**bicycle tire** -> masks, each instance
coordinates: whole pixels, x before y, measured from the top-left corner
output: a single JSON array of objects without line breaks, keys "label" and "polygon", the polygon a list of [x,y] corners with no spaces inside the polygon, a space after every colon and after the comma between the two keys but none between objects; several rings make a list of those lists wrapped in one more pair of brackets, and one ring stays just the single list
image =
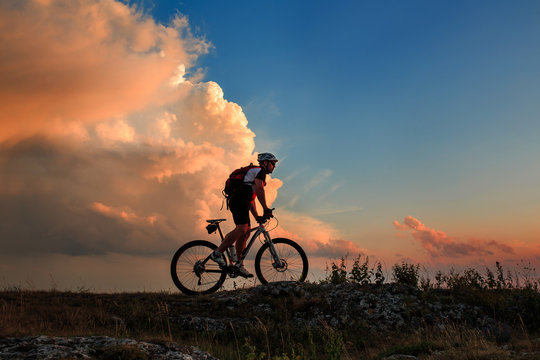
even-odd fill
[{"label": "bicycle tire", "polygon": [[197,240],[186,243],[178,249],[172,258],[170,270],[172,279],[177,288],[184,293],[188,295],[207,294],[217,291],[222,285],[226,278],[227,274],[225,271],[219,268],[218,264],[210,260],[204,265],[202,273],[198,276],[195,270],[195,266],[198,261],[202,261],[213,251],[218,248],[215,244],[204,240]]},{"label": "bicycle tire", "polygon": [[274,260],[270,251],[270,244],[266,243],[261,247],[256,255],[255,262],[255,268],[258,279],[263,285],[269,282],[282,281],[291,281],[302,282],[306,279],[308,271],[308,262],[307,257],[303,249],[295,242],[289,239],[283,238],[277,238],[272,240],[273,244],[285,266],[279,270],[274,265]]}]

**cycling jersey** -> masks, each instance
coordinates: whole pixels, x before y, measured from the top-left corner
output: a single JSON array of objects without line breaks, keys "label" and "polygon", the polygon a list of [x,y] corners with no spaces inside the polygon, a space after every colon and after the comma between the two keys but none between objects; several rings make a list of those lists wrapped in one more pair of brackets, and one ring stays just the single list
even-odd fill
[{"label": "cycling jersey", "polygon": [[247,172],[244,178],[243,183],[247,185],[251,185],[253,193],[252,195],[254,200],[256,196],[255,191],[255,179],[260,179],[263,183],[265,186],[266,171],[261,167],[254,167]]},{"label": "cycling jersey", "polygon": [[246,224],[250,225],[250,219],[249,215],[251,202],[256,198],[255,187],[255,179],[260,179],[265,185],[266,171],[260,167],[254,167],[247,172],[244,178],[243,183],[230,197],[229,208],[233,216],[234,223],[237,225]]}]

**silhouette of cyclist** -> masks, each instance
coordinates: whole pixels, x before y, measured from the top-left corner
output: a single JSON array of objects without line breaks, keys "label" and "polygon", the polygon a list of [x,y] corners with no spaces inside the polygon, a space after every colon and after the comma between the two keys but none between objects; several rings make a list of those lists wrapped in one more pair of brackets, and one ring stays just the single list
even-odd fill
[{"label": "silhouette of cyclist", "polygon": [[[260,166],[255,166],[248,170],[244,177],[242,184],[234,191],[229,200],[229,208],[233,216],[236,227],[224,237],[224,239],[218,248],[211,254],[210,259],[216,262],[222,267],[226,265],[223,254],[227,248],[235,244],[236,254],[241,255],[245,249],[247,240],[249,236],[250,224],[249,211],[258,222],[266,220],[272,217],[272,209],[268,208],[264,188],[266,175],[272,173],[278,160],[272,153],[260,153],[257,159]],[[241,261],[234,266],[237,266],[239,274],[247,278],[254,277],[247,270]],[[259,217],[255,204],[256,197],[262,206],[264,212],[263,216]]]}]

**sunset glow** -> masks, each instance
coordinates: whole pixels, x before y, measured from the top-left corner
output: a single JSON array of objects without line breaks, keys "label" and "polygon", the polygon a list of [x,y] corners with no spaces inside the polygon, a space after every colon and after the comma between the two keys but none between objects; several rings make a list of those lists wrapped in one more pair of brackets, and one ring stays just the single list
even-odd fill
[{"label": "sunset glow", "polygon": [[331,5],[326,2],[221,3],[160,1],[76,0],[8,0],[0,3],[0,238],[0,285],[47,289],[54,285],[67,289],[86,287],[99,290],[175,290],[168,273],[169,260],[180,245],[193,239],[219,240],[205,231],[205,219],[226,217],[225,231],[234,226],[221,194],[225,179],[232,170],[256,161],[256,153],[270,151],[281,159],[267,183],[267,200],[276,208],[272,236],[292,238],[304,247],[313,266],[310,280],[318,280],[329,261],[361,254],[384,264],[387,270],[403,260],[424,265],[426,270],[492,266],[498,260],[510,269],[523,262],[540,270],[540,107],[537,102],[540,95],[540,2],[478,2],[436,3],[425,1],[378,3],[346,1]]}]

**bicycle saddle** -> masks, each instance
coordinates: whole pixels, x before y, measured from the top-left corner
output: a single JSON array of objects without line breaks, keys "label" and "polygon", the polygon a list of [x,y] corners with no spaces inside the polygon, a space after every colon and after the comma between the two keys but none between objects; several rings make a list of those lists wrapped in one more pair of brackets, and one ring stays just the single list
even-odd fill
[{"label": "bicycle saddle", "polygon": [[226,219],[209,219],[205,221],[211,224],[218,224],[223,221],[226,221]]}]

